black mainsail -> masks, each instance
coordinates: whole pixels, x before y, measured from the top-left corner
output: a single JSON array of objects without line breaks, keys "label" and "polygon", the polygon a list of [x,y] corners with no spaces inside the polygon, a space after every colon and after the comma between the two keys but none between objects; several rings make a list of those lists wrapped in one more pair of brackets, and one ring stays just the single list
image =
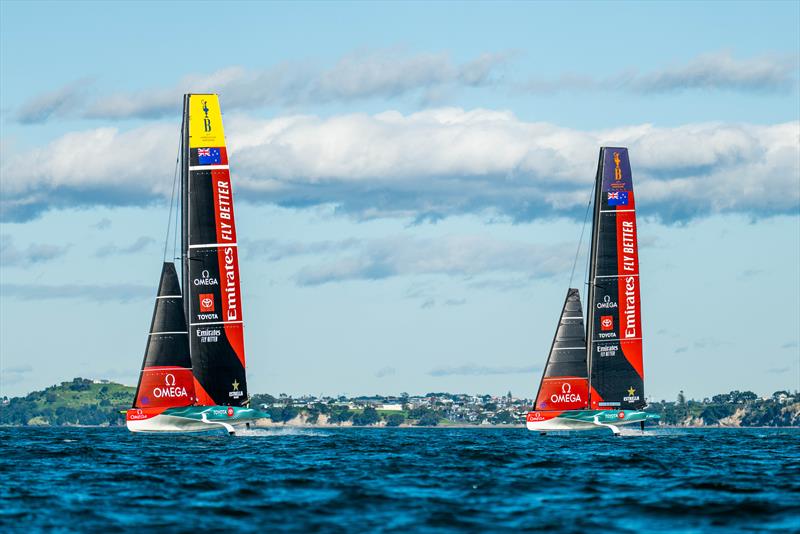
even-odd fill
[{"label": "black mainsail", "polygon": [[189,94],[184,97],[182,144],[182,238],[184,305],[188,326],[190,351],[198,404],[242,406],[249,402],[246,382],[242,311],[237,246],[228,158],[218,96],[214,94]]},{"label": "black mainsail", "polygon": [[634,193],[630,163],[627,148],[603,147],[600,152],[595,191],[589,279],[589,292],[587,320],[589,345],[587,353],[590,371],[589,377],[591,409],[641,409],[646,405],[643,386],[644,378],[642,352],[641,306],[639,288],[639,264]]}]

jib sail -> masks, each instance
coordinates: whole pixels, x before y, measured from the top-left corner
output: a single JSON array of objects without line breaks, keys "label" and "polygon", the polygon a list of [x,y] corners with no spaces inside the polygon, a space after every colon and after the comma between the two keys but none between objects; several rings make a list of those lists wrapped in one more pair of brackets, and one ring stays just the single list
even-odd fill
[{"label": "jib sail", "polygon": [[572,410],[583,409],[588,406],[588,384],[585,335],[582,308],[578,289],[570,288],[567,294],[536,398],[535,410]]},{"label": "jib sail", "polygon": [[589,282],[589,308],[587,316],[589,345],[588,356],[590,372],[591,409],[641,409],[644,405],[641,311],[638,251],[633,183],[627,148],[601,148],[596,180]]},{"label": "jib sail", "polygon": [[248,403],[245,369],[242,310],[237,246],[231,183],[225,139],[218,96],[214,94],[191,94],[184,97],[182,156],[183,160],[182,175],[182,241],[184,257],[183,282],[186,297],[185,308],[188,324],[190,351],[198,402],[202,405],[242,405]]},{"label": "jib sail", "polygon": [[177,273],[172,262],[163,264],[160,282],[142,367],[134,399],[133,408],[188,406],[196,401],[190,358],[186,324]]}]

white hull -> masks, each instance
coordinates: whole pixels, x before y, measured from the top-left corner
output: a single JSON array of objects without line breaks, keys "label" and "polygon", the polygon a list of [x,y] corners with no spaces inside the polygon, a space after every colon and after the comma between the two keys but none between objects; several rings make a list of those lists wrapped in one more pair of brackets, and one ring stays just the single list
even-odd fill
[{"label": "white hull", "polygon": [[218,430],[224,430],[231,434],[235,433],[235,428],[246,426],[255,421],[269,416],[256,410],[242,407],[218,406],[190,406],[162,409],[146,409],[134,408],[127,411],[126,424],[129,430],[133,432],[200,432]]},{"label": "white hull", "polygon": [[570,430],[574,431],[583,430],[595,430],[599,427],[593,423],[589,423],[569,419],[559,418],[557,417],[546,421],[532,422],[526,422],[527,429],[533,431],[549,431]]},{"label": "white hull", "polygon": [[235,425],[223,422],[197,420],[174,416],[170,415],[160,414],[144,420],[130,420],[126,422],[128,429],[133,432],[199,432],[224,430],[230,433],[235,431],[234,426],[245,426],[246,422]]},{"label": "white hull", "polygon": [[570,431],[593,430],[600,428],[607,428],[615,434],[619,434],[619,426],[636,423],[642,424],[648,419],[657,419],[658,417],[641,411],[629,410],[610,411],[606,410],[582,410],[562,412],[557,415],[551,415],[546,412],[531,412],[526,419],[526,426],[528,430],[541,432],[550,431]]}]

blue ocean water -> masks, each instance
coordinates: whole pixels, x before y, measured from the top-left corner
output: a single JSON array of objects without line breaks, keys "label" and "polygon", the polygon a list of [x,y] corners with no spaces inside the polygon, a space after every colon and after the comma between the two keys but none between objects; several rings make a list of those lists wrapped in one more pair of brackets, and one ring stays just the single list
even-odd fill
[{"label": "blue ocean water", "polygon": [[242,435],[133,435],[123,428],[0,428],[0,531],[9,532],[54,529],[69,531],[115,531],[146,527],[148,531],[187,531],[202,528],[217,531],[445,532],[454,531],[489,532],[516,530],[560,532],[612,531],[617,532],[800,531],[800,429],[678,429],[630,430],[618,438],[603,432],[540,435],[521,429],[301,429],[251,430]]}]

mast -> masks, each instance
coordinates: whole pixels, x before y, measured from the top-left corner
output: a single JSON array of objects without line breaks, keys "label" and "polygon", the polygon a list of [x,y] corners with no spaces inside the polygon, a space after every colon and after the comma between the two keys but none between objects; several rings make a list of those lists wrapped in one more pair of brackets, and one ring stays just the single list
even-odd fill
[{"label": "mast", "polygon": [[181,200],[181,284],[184,297],[183,301],[184,313],[188,330],[189,308],[190,303],[188,297],[189,292],[188,243],[189,245],[188,232],[189,216],[188,212],[189,200],[188,182],[189,174],[189,161],[188,152],[189,136],[188,132],[189,124],[189,102],[190,94],[184,95],[182,120],[180,158],[181,172],[180,190]]},{"label": "mast", "polygon": [[591,406],[592,388],[592,380],[591,376],[592,362],[592,345],[591,340],[594,340],[593,321],[593,313],[592,304],[594,300],[595,291],[596,261],[595,262],[599,227],[598,222],[599,218],[602,172],[602,163],[605,148],[601,148],[599,156],[594,187],[594,191],[592,225],[592,232],[589,261],[589,267],[587,284],[588,288],[588,295],[586,315],[586,327],[587,331],[586,336],[586,356],[588,379],[588,388],[589,406]]}]

